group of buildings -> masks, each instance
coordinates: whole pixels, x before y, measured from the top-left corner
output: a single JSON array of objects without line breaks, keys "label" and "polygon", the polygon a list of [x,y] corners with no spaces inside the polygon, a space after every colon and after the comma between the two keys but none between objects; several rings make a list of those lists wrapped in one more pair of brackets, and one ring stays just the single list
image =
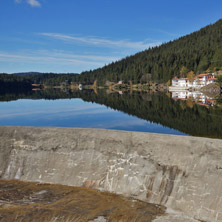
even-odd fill
[{"label": "group of buildings", "polygon": [[207,74],[201,74],[197,75],[193,78],[192,79],[184,78],[180,78],[174,77],[172,80],[172,86],[170,88],[172,91],[180,88],[182,89],[199,88],[203,87],[211,83],[217,82],[216,81],[215,74],[213,73],[209,73]]},{"label": "group of buildings", "polygon": [[[172,80],[172,84],[170,88],[169,89],[172,93],[172,98],[175,100],[190,100],[200,105],[211,106],[215,105],[216,101],[212,98],[209,97],[198,91],[200,88],[212,83],[216,82],[217,78],[215,78],[215,74],[213,73],[210,73],[206,74],[200,74],[191,79],[185,78],[180,78],[174,77]],[[193,92],[192,88],[193,89],[195,90]]]}]

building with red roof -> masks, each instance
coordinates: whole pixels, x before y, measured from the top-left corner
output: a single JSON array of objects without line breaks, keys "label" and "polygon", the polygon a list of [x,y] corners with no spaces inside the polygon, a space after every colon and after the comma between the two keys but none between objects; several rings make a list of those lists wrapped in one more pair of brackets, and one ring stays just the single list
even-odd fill
[{"label": "building with red roof", "polygon": [[182,78],[174,77],[172,80],[172,87],[171,85],[170,89],[173,90],[177,88],[187,89],[192,88],[200,88],[209,84],[212,83],[216,82],[217,78],[215,78],[215,74],[213,73],[210,73],[206,74],[199,74],[195,76],[192,80],[190,80],[187,78]]}]

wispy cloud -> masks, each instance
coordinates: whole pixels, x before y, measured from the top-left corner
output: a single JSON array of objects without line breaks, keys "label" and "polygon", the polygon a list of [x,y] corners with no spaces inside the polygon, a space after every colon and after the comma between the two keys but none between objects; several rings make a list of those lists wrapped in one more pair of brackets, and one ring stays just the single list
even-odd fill
[{"label": "wispy cloud", "polygon": [[16,3],[26,2],[28,4],[33,7],[41,7],[41,5],[39,1],[40,0],[15,0]]},{"label": "wispy cloud", "polygon": [[40,35],[49,37],[55,39],[61,40],[65,42],[72,43],[80,43],[93,46],[105,47],[116,48],[126,48],[131,49],[142,50],[147,49],[147,48],[156,46],[161,44],[161,42],[155,42],[151,43],[144,41],[136,41],[134,42],[127,39],[119,40],[112,40],[104,38],[83,36],[84,37],[80,37],[71,35],[67,35],[59,33],[40,33]]},{"label": "wispy cloud", "polygon": [[8,52],[1,52],[0,50],[0,61],[9,62],[19,62],[28,63],[49,64],[59,64],[57,63],[64,65],[89,65],[102,66],[106,63],[110,63],[110,62],[118,60],[118,58],[112,57],[97,56],[91,55],[81,55],[73,54],[61,51],[53,51],[39,50],[37,51],[31,51],[33,52],[28,51],[14,52],[10,53]]},{"label": "wispy cloud", "polygon": [[41,4],[36,0],[27,0],[27,3],[33,7],[41,7]]}]

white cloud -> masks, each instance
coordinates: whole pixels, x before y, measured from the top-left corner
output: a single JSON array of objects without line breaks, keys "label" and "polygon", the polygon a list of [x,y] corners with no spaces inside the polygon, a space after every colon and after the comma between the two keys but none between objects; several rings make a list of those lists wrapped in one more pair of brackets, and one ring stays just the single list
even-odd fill
[{"label": "white cloud", "polygon": [[92,61],[109,62],[116,61],[121,58],[107,56],[89,55],[85,55],[73,54],[70,52],[66,52],[59,50],[48,51],[46,50],[39,50],[38,52],[43,54],[46,55],[56,57],[64,58],[75,59],[88,60]]},{"label": "white cloud", "polygon": [[70,35],[66,35],[58,33],[40,33],[40,35],[49,37],[55,39],[61,40],[66,42],[73,43],[79,42],[80,43],[95,46],[105,47],[116,48],[124,48],[140,50],[144,50],[150,47],[153,47],[161,44],[161,42],[147,43],[149,42],[143,41],[139,41],[135,42],[127,40],[127,39],[120,40],[114,41],[116,40],[111,40],[103,38],[93,37],[78,37]]},{"label": "white cloud", "polygon": [[36,0],[27,0],[27,3],[33,7],[41,7],[41,4]]},{"label": "white cloud", "polygon": [[112,57],[101,56],[87,55],[83,55],[73,54],[61,51],[55,51],[39,50],[37,51],[26,51],[7,53],[9,52],[1,52],[0,50],[0,62],[7,62],[28,63],[49,64],[71,65],[87,65],[102,66],[106,63],[110,63],[110,62],[118,60],[118,58]]},{"label": "white cloud", "polygon": [[33,7],[41,7],[41,5],[39,1],[40,0],[15,0],[16,3],[20,3],[24,1],[28,4]]}]

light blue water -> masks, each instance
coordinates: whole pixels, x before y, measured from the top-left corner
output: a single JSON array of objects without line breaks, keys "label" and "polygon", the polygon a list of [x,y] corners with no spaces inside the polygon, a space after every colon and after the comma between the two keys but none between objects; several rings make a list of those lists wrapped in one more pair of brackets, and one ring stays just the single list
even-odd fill
[{"label": "light blue water", "polygon": [[80,99],[70,99],[48,100],[38,100],[22,99],[20,100],[0,103],[0,125],[5,126],[44,126],[67,127],[90,128],[95,128],[112,129],[134,131],[149,132],[182,135],[187,135],[179,131],[158,124],[152,123],[134,116],[131,116],[125,113],[108,108],[106,106],[84,101]]}]

